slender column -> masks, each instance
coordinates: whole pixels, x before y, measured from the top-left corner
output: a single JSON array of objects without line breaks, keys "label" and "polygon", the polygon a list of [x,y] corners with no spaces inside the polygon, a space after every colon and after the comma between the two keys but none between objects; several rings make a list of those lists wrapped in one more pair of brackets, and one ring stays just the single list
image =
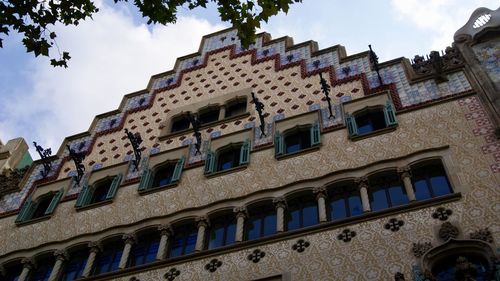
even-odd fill
[{"label": "slender column", "polygon": [[126,268],[130,253],[132,247],[136,240],[136,239],[135,235],[131,234],[126,234],[122,236],[122,238],[125,243],[121,258],[120,259],[119,266],[117,266],[121,269],[122,269]]},{"label": "slender column", "polygon": [[233,209],[233,211],[236,215],[237,221],[236,229],[235,242],[239,242],[243,241],[244,227],[245,219],[246,218],[248,214],[247,213],[246,207],[238,207]]},{"label": "slender column", "polygon": [[223,120],[225,117],[226,107],[225,105],[221,105],[219,108],[219,119],[217,120]]},{"label": "slender column", "polygon": [[69,257],[67,252],[62,250],[59,250],[54,252],[54,256],[56,257],[56,260],[50,275],[48,281],[56,281],[60,275],[61,273],[62,267],[64,262],[68,260],[68,256]]},{"label": "slender column", "polygon": [[170,238],[173,234],[173,229],[172,231],[171,225],[167,224],[166,225],[162,225],[158,227],[161,236],[158,250],[156,258],[158,260],[164,260],[167,258],[167,254],[168,246]]},{"label": "slender column", "polygon": [[370,212],[371,210],[368,193],[368,181],[366,177],[360,177],[362,178],[358,178],[354,181],[358,184],[359,189],[364,212]]},{"label": "slender column", "polygon": [[404,166],[406,167],[402,167],[398,168],[398,173],[400,173],[400,175],[403,181],[405,190],[409,200],[411,202],[416,200],[416,198],[413,187],[411,179],[411,170],[409,166]]},{"label": "slender column", "polygon": [[273,199],[273,203],[275,204],[276,210],[276,229],[277,233],[285,231],[285,227],[284,222],[286,205],[286,201],[285,197],[278,197]]},{"label": "slender column", "polygon": [[30,273],[34,266],[34,260],[30,258],[26,258],[21,261],[23,268],[19,278],[18,281],[27,281]]},{"label": "slender column", "polygon": [[204,247],[205,237],[206,230],[209,224],[208,217],[202,216],[203,217],[199,217],[196,219],[198,230],[197,238],[195,248],[195,252],[203,251]]},{"label": "slender column", "polygon": [[101,251],[102,250],[102,246],[97,242],[92,242],[88,244],[89,250],[89,255],[82,274],[82,277],[89,277],[93,268],[97,253]]},{"label": "slender column", "polygon": [[316,196],[318,206],[318,210],[319,222],[326,222],[327,220],[326,202],[327,194],[326,189],[323,187],[315,187],[314,189],[313,187],[313,192]]}]

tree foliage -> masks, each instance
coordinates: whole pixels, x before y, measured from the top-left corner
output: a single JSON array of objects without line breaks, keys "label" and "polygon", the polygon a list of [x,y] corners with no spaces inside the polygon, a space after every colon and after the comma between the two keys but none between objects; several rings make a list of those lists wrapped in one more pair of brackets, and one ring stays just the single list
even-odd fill
[{"label": "tree foliage", "polygon": [[[0,0],[0,48],[2,48],[2,37],[8,36],[12,31],[20,33],[23,37],[22,42],[28,52],[32,52],[37,57],[41,55],[50,58],[51,65],[67,67],[67,63],[71,57],[68,52],[59,50],[56,40],[57,36],[53,29],[56,24],[69,25],[77,25],[82,21],[92,17],[99,10],[91,0]],[[177,10],[182,7],[192,10],[199,7],[206,8],[210,1],[216,4],[221,20],[231,23],[238,31],[238,35],[243,47],[247,47],[256,40],[256,31],[262,21],[267,22],[269,18],[281,12],[287,13],[291,4],[301,2],[302,0],[165,0],[132,0],[144,17],[148,19],[148,24],[157,23],[165,25],[175,23],[177,19]],[[50,54],[52,50],[57,50],[57,58]],[[130,0],[114,0],[114,2],[127,2]]]}]

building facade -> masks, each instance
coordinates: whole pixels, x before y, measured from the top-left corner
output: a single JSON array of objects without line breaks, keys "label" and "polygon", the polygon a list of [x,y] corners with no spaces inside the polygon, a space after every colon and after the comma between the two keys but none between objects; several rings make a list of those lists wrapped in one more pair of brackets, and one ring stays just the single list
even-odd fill
[{"label": "building facade", "polygon": [[14,190],[0,196],[0,280],[177,280],[500,280],[499,244],[500,238],[500,12],[479,8],[455,35],[455,42],[442,53],[432,52],[428,57],[400,58],[380,63],[371,50],[348,56],[341,45],[319,50],[314,40],[295,45],[290,37],[274,39],[264,32],[248,50],[240,47],[234,28],[204,36],[198,52],[178,59],[173,70],[153,76],[145,90],[126,95],[117,110],[96,116],[87,132],[66,138],[58,151],[34,162]]}]

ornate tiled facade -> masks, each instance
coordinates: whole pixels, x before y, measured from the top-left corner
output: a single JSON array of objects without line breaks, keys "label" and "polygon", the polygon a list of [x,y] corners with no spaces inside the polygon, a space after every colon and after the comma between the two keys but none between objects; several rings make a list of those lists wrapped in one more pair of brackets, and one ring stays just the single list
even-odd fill
[{"label": "ornate tiled facade", "polygon": [[[234,28],[205,36],[197,53],[178,59],[173,70],[152,77],[146,89],[125,96],[117,110],[97,116],[88,131],[66,139],[54,156],[48,159],[53,166],[47,177],[42,176],[43,165],[41,159],[33,164],[15,191],[0,197],[0,264],[8,267],[23,258],[37,257],[44,253],[103,240],[116,235],[129,234],[144,228],[210,215],[220,210],[231,210],[250,205],[259,200],[288,197],[296,193],[315,193],[337,181],[359,179],[389,169],[400,169],[426,159],[442,158],[454,193],[426,202],[417,202],[382,212],[366,212],[359,218],[340,222],[322,221],[312,228],[282,233],[256,241],[244,241],[219,251],[198,251],[193,255],[178,259],[160,259],[148,266],[120,269],[115,274],[85,277],[90,280],[261,280],[367,280],[394,280],[396,273],[402,273],[407,280],[416,280],[425,274],[427,253],[450,244],[442,239],[443,225],[448,222],[459,231],[453,238],[465,241],[491,236],[486,243],[492,249],[498,248],[500,239],[500,142],[497,135],[498,119],[489,97],[498,95],[478,86],[489,83],[494,90],[499,81],[498,60],[499,41],[497,37],[470,47],[469,43],[457,42],[443,55],[427,61],[400,59],[378,64],[368,52],[348,56],[342,45],[320,50],[313,40],[296,46],[289,37],[272,40],[267,33],[260,34],[248,49],[241,48]],[[251,102],[243,114],[200,127],[200,152],[196,150],[197,139],[191,130],[170,133],[172,119],[182,113],[220,104],[245,92],[249,101],[250,91],[264,104],[265,135],[261,135],[259,116]],[[346,127],[351,107],[372,108],[371,101],[381,98],[393,106],[397,117],[397,126],[362,138],[353,137]],[[251,140],[249,163],[231,172],[209,175],[206,164],[212,148],[219,143],[233,144],[240,135]],[[278,132],[304,124],[305,120],[319,123],[322,144],[302,153],[279,158],[275,152]],[[139,192],[148,169],[159,159],[170,160],[183,158],[181,179],[167,188],[149,193]],[[86,187],[118,172],[124,175],[114,198],[107,204],[86,208],[75,207]],[[49,217],[21,224],[22,209],[32,198],[61,189],[62,199]],[[135,158],[134,150],[123,129],[142,135],[141,158],[137,168],[131,163]],[[83,162],[85,169],[79,184],[73,178],[78,173],[66,147],[85,155]],[[332,118],[319,82],[320,73],[331,87]],[[484,72],[484,76],[470,74],[476,68]],[[431,245],[416,251],[414,244]],[[61,276],[51,275],[53,281]]]}]

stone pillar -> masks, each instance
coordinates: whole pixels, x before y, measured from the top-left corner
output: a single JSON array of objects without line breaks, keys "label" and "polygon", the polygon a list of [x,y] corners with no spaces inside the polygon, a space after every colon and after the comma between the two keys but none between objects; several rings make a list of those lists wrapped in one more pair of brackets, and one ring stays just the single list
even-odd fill
[{"label": "stone pillar", "polygon": [[355,181],[358,185],[362,203],[363,207],[363,212],[370,212],[371,210],[368,193],[368,181],[366,177],[360,177],[362,178],[357,178]]},{"label": "stone pillar", "polygon": [[136,240],[136,239],[135,235],[131,234],[126,234],[122,236],[122,238],[124,241],[124,248],[120,260],[118,268],[122,269],[126,268],[128,261],[131,249]]},{"label": "stone pillar", "polygon": [[326,203],[327,193],[325,188],[323,187],[315,187],[314,189],[313,187],[313,192],[315,195],[317,200],[318,208],[318,212],[319,222],[325,222],[328,220],[327,216]]},{"label": "stone pillar", "polygon": [[54,281],[58,280],[59,275],[60,276],[62,268],[64,262],[68,260],[68,256],[67,252],[62,250],[54,251],[54,255],[56,259],[55,263],[53,267],[50,275],[48,281]]},{"label": "stone pillar", "polygon": [[238,242],[242,242],[244,237],[244,228],[245,218],[246,218],[248,214],[247,213],[246,207],[238,207],[233,209],[233,211],[236,215],[237,220],[236,229],[235,241]]},{"label": "stone pillar", "polygon": [[402,167],[398,168],[398,172],[400,175],[403,181],[405,190],[409,200],[411,202],[415,201],[416,199],[411,179],[411,170],[409,166],[404,166],[406,167]]},{"label": "stone pillar", "polygon": [[221,105],[219,108],[219,119],[217,120],[223,120],[225,117],[226,107],[225,105]]},{"label": "stone pillar", "polygon": [[273,199],[273,202],[276,208],[276,229],[277,233],[285,231],[285,217],[286,201],[285,197],[278,197]]},{"label": "stone pillar", "polygon": [[195,248],[195,252],[198,252],[203,250],[204,249],[205,235],[207,227],[209,222],[207,217],[203,216],[196,219],[198,230],[197,238]]},{"label": "stone pillar", "polygon": [[158,250],[156,258],[158,260],[165,260],[167,257],[167,252],[168,250],[170,237],[173,235],[173,231],[170,225],[166,224],[167,225],[162,225],[158,227],[161,236]]},{"label": "stone pillar", "polygon": [[18,281],[27,281],[30,273],[32,270],[35,264],[33,259],[29,258],[23,258],[21,262],[23,266],[23,268],[19,278]]},{"label": "stone pillar", "polygon": [[97,242],[92,242],[88,244],[89,250],[89,255],[87,259],[87,261],[82,274],[82,277],[89,277],[93,268],[95,259],[98,252],[102,251],[102,246]]}]

